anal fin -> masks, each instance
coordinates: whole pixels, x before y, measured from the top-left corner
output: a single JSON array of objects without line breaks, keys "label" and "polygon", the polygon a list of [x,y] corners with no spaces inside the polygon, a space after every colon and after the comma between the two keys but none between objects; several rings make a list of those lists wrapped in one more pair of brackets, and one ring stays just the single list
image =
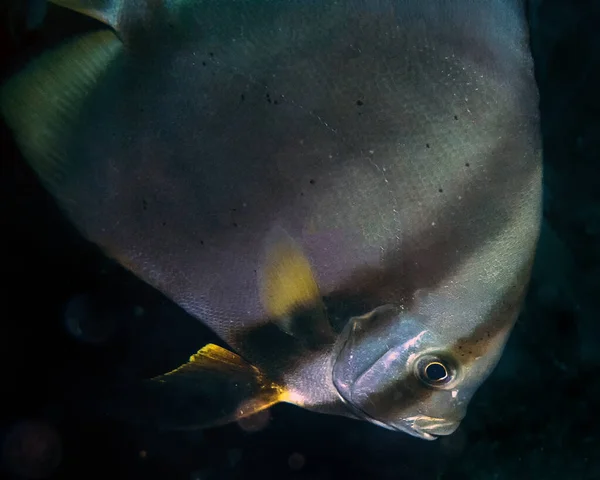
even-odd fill
[{"label": "anal fin", "polygon": [[[143,423],[155,424],[161,428],[170,429],[202,429],[226,424],[254,414],[286,399],[287,395],[284,389],[270,381],[256,368],[231,351],[214,344],[208,344],[191,357],[189,361],[171,372],[146,380],[135,396],[136,410],[136,417],[140,417]],[[130,397],[126,402],[133,408]]]}]

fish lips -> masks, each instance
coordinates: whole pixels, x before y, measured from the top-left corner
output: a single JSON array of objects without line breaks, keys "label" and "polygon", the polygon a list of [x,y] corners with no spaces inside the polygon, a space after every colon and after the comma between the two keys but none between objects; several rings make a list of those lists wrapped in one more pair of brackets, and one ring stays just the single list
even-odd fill
[{"label": "fish lips", "polygon": [[405,419],[403,421],[394,423],[386,423],[371,417],[363,411],[361,418],[364,420],[389,430],[407,433],[415,437],[426,440],[434,440],[441,436],[446,436],[450,435],[456,431],[460,425],[460,421],[449,420],[422,415]]},{"label": "fish lips", "polygon": [[391,425],[382,425],[391,429],[408,433],[416,437],[428,440],[435,440],[437,437],[450,435],[456,431],[460,425],[460,421],[450,420],[422,415],[411,418],[406,418],[401,424]]}]

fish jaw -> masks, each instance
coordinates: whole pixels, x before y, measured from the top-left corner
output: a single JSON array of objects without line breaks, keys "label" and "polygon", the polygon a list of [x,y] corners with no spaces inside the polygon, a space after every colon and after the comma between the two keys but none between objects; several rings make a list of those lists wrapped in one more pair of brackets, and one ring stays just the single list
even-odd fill
[{"label": "fish jaw", "polygon": [[412,421],[412,431],[426,439],[434,439],[440,436],[445,436],[450,435],[458,429],[460,422],[456,421],[449,421],[445,419],[420,415],[413,419],[407,419],[407,421]]},{"label": "fish jaw", "polygon": [[441,436],[445,436],[450,435],[458,429],[460,422],[448,421],[444,419],[425,416],[418,416],[408,420],[402,426],[387,424],[367,416],[363,416],[364,420],[376,425],[392,431],[406,433],[417,438],[430,441],[435,440]]},{"label": "fish jaw", "polygon": [[339,400],[339,404],[344,406],[345,410],[341,410],[337,414],[351,418],[361,420],[386,429],[396,432],[402,432],[423,440],[436,440],[438,437],[450,435],[456,431],[460,425],[460,420],[450,420],[443,418],[437,418],[425,415],[417,415],[393,424],[384,422],[377,419],[361,410],[346,400],[339,391],[336,391]]}]

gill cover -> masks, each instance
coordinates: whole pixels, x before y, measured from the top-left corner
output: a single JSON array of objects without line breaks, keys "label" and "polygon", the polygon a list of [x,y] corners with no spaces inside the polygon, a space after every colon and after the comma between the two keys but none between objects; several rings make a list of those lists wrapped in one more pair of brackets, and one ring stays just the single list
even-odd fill
[{"label": "gill cover", "polygon": [[379,425],[395,430],[401,430],[421,438],[434,439],[434,435],[444,435],[452,433],[464,416],[468,398],[457,390],[462,374],[459,364],[440,339],[428,329],[418,316],[406,315],[395,307],[387,305],[376,309],[364,316],[352,318],[346,326],[335,348],[333,370],[333,382],[341,398],[359,416]]}]

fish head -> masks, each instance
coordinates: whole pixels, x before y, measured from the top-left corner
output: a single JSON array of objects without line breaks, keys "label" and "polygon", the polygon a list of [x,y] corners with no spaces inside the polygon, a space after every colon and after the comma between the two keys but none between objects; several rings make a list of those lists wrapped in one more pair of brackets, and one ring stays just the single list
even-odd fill
[{"label": "fish head", "polygon": [[471,398],[498,362],[512,325],[515,312],[498,309],[487,316],[473,331],[465,335],[461,329],[448,329],[422,314],[385,304],[367,314],[349,320],[336,343],[332,359],[332,380],[338,394],[355,416],[391,430],[403,431],[419,438],[432,440],[440,436],[453,434],[465,416]]}]

